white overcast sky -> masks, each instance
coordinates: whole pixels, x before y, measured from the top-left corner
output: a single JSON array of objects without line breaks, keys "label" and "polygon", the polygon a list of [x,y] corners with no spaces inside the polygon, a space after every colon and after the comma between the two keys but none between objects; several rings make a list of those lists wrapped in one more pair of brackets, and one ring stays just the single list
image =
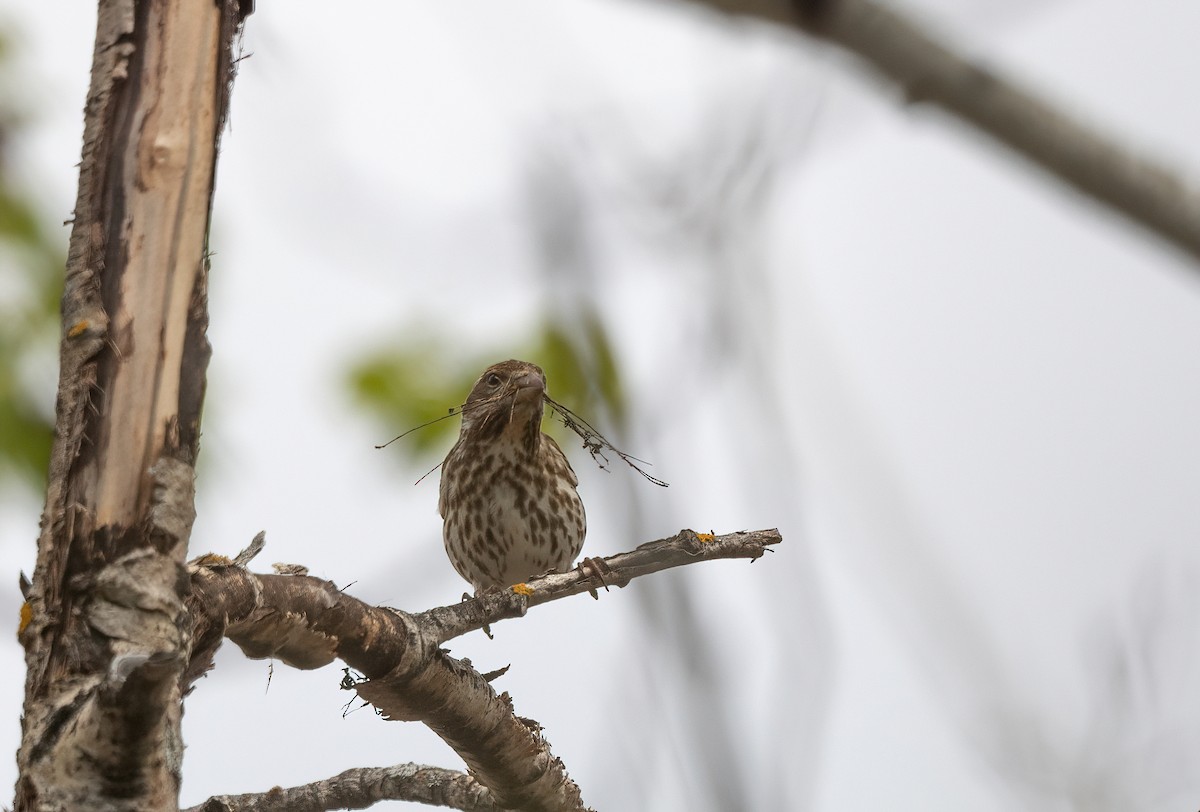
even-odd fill
[{"label": "white overcast sky", "polygon": [[[598,156],[585,182],[601,210],[605,194],[638,196],[646,176],[618,165],[632,151],[658,167],[695,148],[706,128],[740,125],[750,97],[771,84],[785,143],[760,225],[765,281],[731,266],[729,310],[739,328],[768,341],[760,372],[713,372],[695,346],[714,301],[692,258],[660,246],[614,213],[595,213],[600,304],[617,338],[634,400],[655,423],[647,441],[670,492],[642,495],[650,534],[780,526],[785,548],[765,562],[688,568],[728,689],[709,701],[736,711],[749,781],[781,784],[788,807],[830,810],[1184,809],[1200,804],[1200,646],[1196,543],[1200,524],[1200,278],[1195,264],[940,114],[901,108],[891,92],[808,43],[753,28],[726,32],[681,5],[627,2],[273,3],[257,2],[220,162],[213,243],[210,378],[193,550],[232,553],[265,528],[268,561],[300,562],[366,600],[414,609],[455,600],[463,587],[441,555],[435,477],[420,485],[371,446],[387,433],[351,408],[339,375],[363,348],[437,323],[467,351],[504,357],[542,303],[522,210],[529,155],[581,141]],[[996,3],[926,0],[919,7],[958,41],[1129,143],[1200,178],[1200,5],[1176,0]],[[671,674],[657,670],[630,591],[657,589],[652,578],[600,601],[570,600],[497,627],[497,641],[461,640],[452,648],[486,669],[513,662],[506,684],[521,713],[537,719],[597,809],[698,809],[682,786],[702,772],[680,730],[677,752],[655,754],[656,784],[624,780],[644,760],[636,741],[657,725],[625,692],[672,694]],[[454,768],[458,758],[421,726],[384,723],[366,709],[342,718],[337,669],[300,673],[252,661],[229,649],[187,704],[184,802],[324,778],[352,766],[418,761]],[[51,221],[69,217],[95,18],[87,2],[4,2],[0,15],[19,34],[15,58],[32,124],[15,145],[14,172],[34,188]],[[625,471],[603,474],[576,460],[589,510],[589,553],[607,555],[645,540],[624,537]],[[0,490],[0,553],[8,584],[33,567],[38,503]],[[0,744],[16,749],[23,672],[11,637],[0,695]],[[742,407],[758,373],[784,405],[776,423]],[[814,731],[790,731],[775,708],[805,706]],[[0,787],[15,778],[12,760],[0,764]]]}]

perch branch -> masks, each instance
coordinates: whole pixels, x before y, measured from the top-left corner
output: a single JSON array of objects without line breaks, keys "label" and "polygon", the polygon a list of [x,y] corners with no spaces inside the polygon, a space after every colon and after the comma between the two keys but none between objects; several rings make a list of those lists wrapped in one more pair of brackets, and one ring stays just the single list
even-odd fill
[{"label": "perch branch", "polygon": [[1200,260],[1200,189],[1184,180],[1180,173],[1131,149],[1066,112],[1058,105],[976,60],[971,59],[894,5],[873,0],[692,0],[697,3],[739,16],[748,16],[788,25],[854,53],[902,89],[908,103],[931,103],[955,115],[1080,192],[1100,202]]},{"label": "perch branch", "polygon": [[763,555],[770,545],[778,544],[782,539],[778,530],[742,531],[718,536],[684,530],[674,536],[644,544],[632,551],[603,558],[599,567],[578,567],[565,573],[554,573],[530,580],[520,592],[511,589],[485,592],[474,599],[425,611],[415,616],[418,623],[431,630],[440,643],[502,620],[522,616],[528,608],[602,587],[601,577],[608,586],[623,587],[633,578],[700,561],[738,558],[755,560]]},{"label": "perch branch", "polygon": [[522,590],[495,590],[477,599],[417,615],[370,606],[340,591],[333,583],[304,575],[258,575],[229,559],[206,555],[188,564],[192,590],[187,603],[194,621],[192,659],[184,674],[188,686],[208,669],[221,637],[228,637],[251,658],[275,658],[299,668],[314,669],[339,658],[365,676],[361,681],[348,679],[346,684],[390,719],[424,722],[463,757],[474,776],[501,806],[533,810],[584,810],[580,792],[534,723],[516,716],[508,694],[497,695],[485,678],[464,662],[449,656],[440,646],[444,641],[490,622],[523,614],[527,607],[595,588],[602,577],[609,586],[622,586],[635,577],[682,564],[725,558],[758,558],[782,537],[774,530],[715,536],[685,530],[673,537],[650,543],[572,572],[533,579]]},{"label": "perch branch", "polygon": [[353,768],[328,779],[290,788],[276,787],[266,792],[214,797],[183,812],[324,812],[337,809],[364,809],[386,800],[407,801],[452,808],[466,812],[502,812],[488,790],[467,774],[457,771],[411,763],[381,768]]}]

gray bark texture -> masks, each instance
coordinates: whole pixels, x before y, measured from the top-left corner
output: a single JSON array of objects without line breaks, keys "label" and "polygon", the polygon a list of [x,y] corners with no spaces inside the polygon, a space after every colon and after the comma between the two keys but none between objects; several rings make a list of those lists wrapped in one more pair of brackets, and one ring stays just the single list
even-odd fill
[{"label": "gray bark texture", "polygon": [[56,427],[35,569],[18,635],[26,651],[27,673],[15,810],[166,810],[178,808],[181,689],[192,629],[184,601],[190,583],[184,564],[193,513],[193,478],[207,363],[206,247],[218,143],[233,73],[232,42],[248,8],[227,0],[101,0],[84,132],[80,180],[65,277]]},{"label": "gray bark texture", "polygon": [[365,809],[386,800],[401,800],[471,812],[502,812],[488,790],[468,775],[461,772],[416,764],[404,764],[391,767],[371,768],[353,768],[329,779],[291,788],[276,787],[268,792],[214,797],[197,806],[189,808],[186,812],[324,812],[337,809]]}]

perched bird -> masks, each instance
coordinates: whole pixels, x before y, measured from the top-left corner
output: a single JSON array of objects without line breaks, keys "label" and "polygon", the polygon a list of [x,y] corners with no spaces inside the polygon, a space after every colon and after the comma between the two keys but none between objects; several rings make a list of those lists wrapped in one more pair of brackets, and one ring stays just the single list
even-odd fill
[{"label": "perched bird", "polygon": [[551,571],[568,571],[581,550],[586,530],[584,506],[577,492],[578,479],[558,444],[541,430],[546,382],[542,368],[528,362],[509,360],[489,366],[475,383],[463,407],[460,437],[443,462],[438,509],[444,520],[443,538],[446,551],[455,570],[479,592],[490,587],[507,587]]}]

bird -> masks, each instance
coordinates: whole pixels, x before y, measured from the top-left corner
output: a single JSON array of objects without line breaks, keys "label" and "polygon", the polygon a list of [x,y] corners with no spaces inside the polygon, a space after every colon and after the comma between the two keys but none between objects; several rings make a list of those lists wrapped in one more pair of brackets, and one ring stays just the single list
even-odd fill
[{"label": "bird", "polygon": [[578,478],[557,442],[541,430],[547,382],[541,367],[521,360],[507,360],[490,366],[478,377],[461,409],[462,419],[459,438],[443,461],[437,510],[443,519],[443,543],[452,566],[477,592],[512,586],[548,572],[567,572],[581,551],[586,533],[586,511],[577,490]]}]

